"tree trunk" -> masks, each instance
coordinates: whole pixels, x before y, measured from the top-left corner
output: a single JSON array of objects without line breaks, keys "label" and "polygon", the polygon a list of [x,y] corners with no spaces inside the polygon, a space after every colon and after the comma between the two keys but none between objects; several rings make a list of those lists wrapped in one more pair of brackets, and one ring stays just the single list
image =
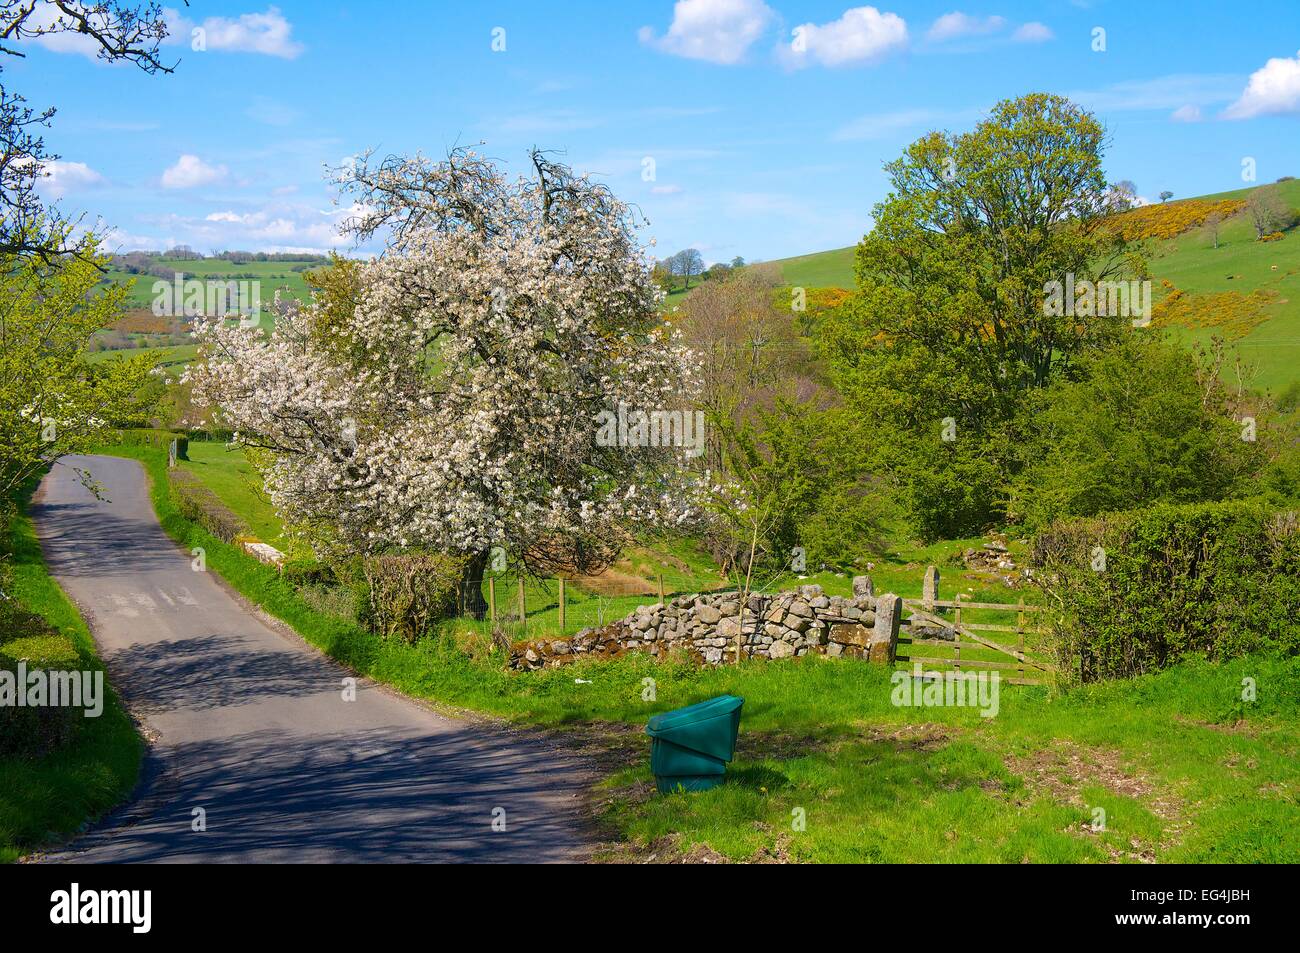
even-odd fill
[{"label": "tree trunk", "polygon": [[474,553],[467,559],[462,574],[460,586],[460,609],[463,614],[470,615],[477,620],[485,618],[488,607],[482,591],[485,573],[488,565],[490,549],[483,549]]}]

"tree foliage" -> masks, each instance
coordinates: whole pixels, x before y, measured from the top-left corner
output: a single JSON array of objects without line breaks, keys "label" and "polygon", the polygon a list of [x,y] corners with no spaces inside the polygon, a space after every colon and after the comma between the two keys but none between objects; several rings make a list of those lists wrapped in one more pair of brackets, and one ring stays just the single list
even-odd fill
[{"label": "tree foliage", "polygon": [[116,320],[126,289],[117,287],[102,292],[96,288],[104,259],[96,255],[93,243],[81,256],[67,256],[48,266],[37,257],[15,254],[0,255],[0,499],[7,498],[51,460],[81,451],[96,441],[116,419],[136,417],[141,411],[137,396],[154,362],[145,355],[90,364],[84,359],[92,334]]}]

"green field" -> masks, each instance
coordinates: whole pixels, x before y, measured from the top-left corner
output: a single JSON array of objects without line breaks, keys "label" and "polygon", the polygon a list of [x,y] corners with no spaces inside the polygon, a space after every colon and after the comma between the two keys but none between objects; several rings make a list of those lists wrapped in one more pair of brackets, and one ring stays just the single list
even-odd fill
[{"label": "green field", "polygon": [[97,351],[86,354],[85,359],[91,363],[96,363],[146,352],[157,362],[157,366],[168,368],[180,368],[194,360],[198,352],[198,345],[177,345],[151,348],[129,348]]},{"label": "green field", "polygon": [[773,263],[781,267],[784,281],[791,286],[814,287],[838,287],[852,290],[855,286],[854,269],[856,246],[843,248],[779,260]]},{"label": "green field", "polygon": [[281,549],[288,549],[283,526],[263,488],[260,475],[240,449],[229,447],[224,442],[191,440],[188,451],[189,460],[179,462],[180,466],[193,472],[229,508],[240,515],[259,539]]},{"label": "green field", "polygon": [[[284,297],[305,300],[309,294],[304,275],[306,270],[319,267],[319,263],[303,261],[263,262],[256,261],[239,264],[221,259],[174,259],[160,258],[153,261],[157,266],[202,279],[219,279],[260,281],[261,302],[264,307],[270,304],[279,289]],[[156,282],[165,280],[152,275],[134,275],[115,269],[109,269],[103,282],[130,285],[126,303],[127,308],[150,308],[154,295],[153,289]]]}]

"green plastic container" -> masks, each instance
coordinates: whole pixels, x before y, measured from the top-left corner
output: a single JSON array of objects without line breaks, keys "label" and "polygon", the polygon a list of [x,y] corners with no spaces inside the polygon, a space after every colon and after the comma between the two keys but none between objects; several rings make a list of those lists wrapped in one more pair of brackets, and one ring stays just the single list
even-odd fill
[{"label": "green plastic container", "polygon": [[651,767],[656,779],[659,792],[666,793],[682,788],[687,791],[707,790],[720,783],[725,773],[726,762],[732,761],[744,699],[738,696],[724,695],[700,703],[652,717],[647,724],[646,733],[652,738]]}]

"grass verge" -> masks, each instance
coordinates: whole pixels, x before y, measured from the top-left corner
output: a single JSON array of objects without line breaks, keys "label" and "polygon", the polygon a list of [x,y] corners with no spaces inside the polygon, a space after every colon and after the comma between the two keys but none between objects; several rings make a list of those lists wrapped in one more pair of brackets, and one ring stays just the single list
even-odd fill
[{"label": "grass verge", "polygon": [[[39,758],[0,757],[0,862],[12,862],[25,853],[70,836],[126,798],[136,783],[144,749],[130,717],[106,681],[104,710],[98,718],[75,718],[76,735],[69,743]],[[9,528],[12,597],[29,610],[43,617],[73,643],[78,657],[76,669],[87,671],[103,670],[89,629],[72,603],[48,573],[31,520],[20,512]]]}]

